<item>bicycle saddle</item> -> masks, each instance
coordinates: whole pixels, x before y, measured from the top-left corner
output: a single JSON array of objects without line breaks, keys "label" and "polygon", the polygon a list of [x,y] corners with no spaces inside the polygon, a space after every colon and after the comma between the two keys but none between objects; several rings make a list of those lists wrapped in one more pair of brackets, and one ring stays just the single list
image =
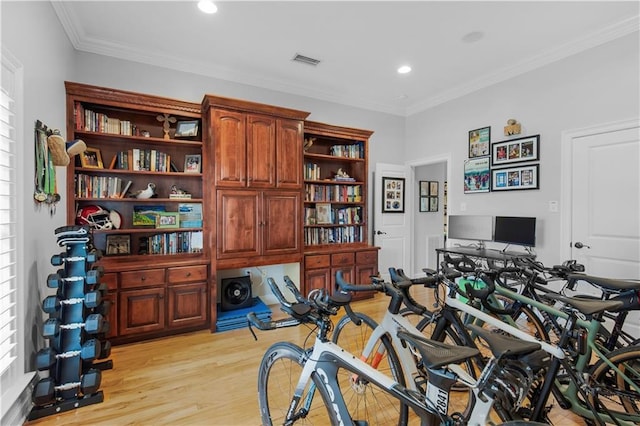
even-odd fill
[{"label": "bicycle saddle", "polygon": [[610,290],[623,290],[640,289],[640,282],[636,281],[631,281],[598,277],[580,274],[569,274],[566,278],[570,281],[579,281],[581,280],[586,281],[596,286],[603,287]]},{"label": "bicycle saddle", "polygon": [[487,342],[493,355],[497,358],[503,356],[512,356],[525,354],[533,352],[541,348],[540,344],[534,342],[530,342],[506,335],[500,333],[496,333],[473,324],[469,324],[467,327]]},{"label": "bicycle saddle", "polygon": [[479,355],[478,349],[462,346],[450,345],[432,340],[421,336],[399,331],[397,336],[418,350],[422,358],[423,364],[430,369],[436,369],[449,364],[459,364],[467,359]]},{"label": "bicycle saddle", "polygon": [[615,300],[598,300],[564,296],[553,294],[547,294],[546,297],[555,300],[557,300],[570,305],[585,315],[589,316],[606,311],[610,311],[618,309],[623,306],[623,302]]}]

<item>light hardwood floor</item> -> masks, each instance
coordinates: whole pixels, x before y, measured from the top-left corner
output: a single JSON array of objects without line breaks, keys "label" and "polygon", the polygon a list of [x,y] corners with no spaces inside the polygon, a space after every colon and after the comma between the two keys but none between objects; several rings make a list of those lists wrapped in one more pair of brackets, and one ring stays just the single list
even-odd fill
[{"label": "light hardwood floor", "polygon": [[[310,332],[305,326],[266,332],[255,331],[259,341],[255,341],[247,328],[217,333],[204,331],[139,343],[114,347],[111,356],[115,368],[103,372],[101,389],[105,396],[104,402],[26,423],[30,425],[241,425],[260,425],[257,397],[257,370],[263,354],[272,343],[285,340],[303,345]],[[354,308],[364,312],[376,319],[381,318],[387,303],[386,297],[379,295],[373,299],[354,303]],[[566,426],[584,424],[579,417],[555,407],[552,412],[552,422]],[[271,307],[275,316],[282,316],[277,307]]]}]

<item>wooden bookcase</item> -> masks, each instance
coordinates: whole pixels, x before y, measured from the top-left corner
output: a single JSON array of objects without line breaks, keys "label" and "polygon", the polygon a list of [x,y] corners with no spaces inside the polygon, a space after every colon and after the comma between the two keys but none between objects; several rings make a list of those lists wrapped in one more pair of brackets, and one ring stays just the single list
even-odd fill
[{"label": "wooden bookcase", "polygon": [[[75,156],[67,169],[67,223],[76,224],[76,214],[84,208],[96,205],[120,217],[119,229],[94,229],[93,234],[94,245],[105,254],[100,263],[106,272],[103,280],[109,288],[111,337],[114,342],[137,340],[181,331],[209,327],[209,310],[211,273],[208,237],[211,224],[207,222],[208,196],[202,187],[206,176],[207,153],[203,147],[201,110],[199,104],[160,97],[69,82],[65,82],[67,98],[67,140],[82,139],[95,156],[99,151],[103,167],[81,160],[81,155]],[[168,220],[176,222],[176,227],[158,227],[154,224],[134,225],[134,210],[158,210],[174,213]],[[131,194],[154,183],[156,197],[145,199],[132,198],[122,193],[129,181]],[[178,122],[196,124],[199,130],[195,136],[175,137],[176,126]],[[202,220],[183,214],[182,218],[190,221],[179,224],[181,205],[201,210]],[[185,172],[187,156],[200,158],[200,171]],[[190,194],[190,199],[171,198],[172,186]],[[167,133],[162,120],[166,115],[172,119]],[[118,250],[113,249],[113,240],[120,240]]]},{"label": "wooden bookcase", "polygon": [[[305,252],[304,269],[305,292],[322,287],[333,290],[335,286],[335,274],[337,270],[342,270],[345,279],[353,283],[370,283],[369,276],[377,274],[377,248],[368,245],[367,206],[368,159],[368,141],[373,132],[365,130],[343,127],[309,121],[305,121],[304,167],[304,203],[303,228]],[[366,297],[371,294],[357,293],[356,297]]]}]

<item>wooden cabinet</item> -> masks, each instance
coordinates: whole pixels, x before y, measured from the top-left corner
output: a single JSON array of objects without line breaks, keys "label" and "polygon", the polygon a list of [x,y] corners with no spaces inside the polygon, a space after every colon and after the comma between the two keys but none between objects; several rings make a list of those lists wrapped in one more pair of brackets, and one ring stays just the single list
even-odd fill
[{"label": "wooden cabinet", "polygon": [[208,284],[209,268],[207,264],[187,265],[180,263],[170,267],[128,270],[115,274],[119,283],[118,300],[118,330],[114,340],[118,342],[137,340],[141,337],[156,337],[169,334],[186,329],[193,330],[208,326],[209,299]]},{"label": "wooden cabinet", "polygon": [[[306,294],[313,289],[322,288],[332,292],[337,289],[335,278],[336,272],[341,271],[344,279],[348,282],[354,284],[367,284],[371,283],[370,275],[377,275],[378,269],[377,255],[379,249],[372,247],[352,247],[342,246],[330,252],[322,250],[306,252],[304,258],[304,284],[302,291]],[[371,297],[373,293],[369,292],[358,292],[353,294],[354,300]]]},{"label": "wooden cabinet", "polygon": [[[273,115],[259,114],[214,107],[218,103],[225,103],[225,99],[207,96],[204,103],[211,109],[208,115],[208,122],[210,126],[215,165],[214,170],[216,188],[260,188],[301,189],[302,184],[301,166],[302,162],[303,118],[309,114],[282,109],[282,113],[299,117],[294,119],[280,118]],[[280,110],[268,106],[267,110],[275,114]],[[260,104],[242,103],[247,109]]]},{"label": "wooden cabinet", "polygon": [[300,227],[293,224],[300,224],[300,214],[301,196],[299,191],[263,191],[241,190],[217,190],[217,232],[216,247],[218,259],[257,258],[255,257],[295,254],[299,254],[301,250]]},{"label": "wooden cabinet", "polygon": [[[69,82],[65,82],[67,111],[67,140],[81,139],[86,144],[88,156],[83,154],[73,157],[67,169],[66,199],[68,224],[75,224],[80,211],[80,225],[85,221],[93,227],[93,244],[106,255],[98,262],[105,270],[104,280],[108,286],[107,298],[111,303],[108,319],[110,323],[109,337],[114,343],[145,339],[189,328],[206,328],[210,317],[200,304],[209,300],[210,264],[210,250],[207,236],[212,225],[206,222],[209,212],[208,193],[202,187],[210,172],[208,153],[202,142],[202,118],[200,104],[161,97]],[[188,281],[189,286],[199,286],[198,301],[187,295],[192,289],[181,292],[173,288],[188,284],[175,278],[174,267],[196,268],[198,275]],[[108,222],[86,221],[85,212],[95,210],[108,214]],[[150,185],[154,187],[155,196],[151,198],[135,198],[132,194]],[[192,135],[176,134],[177,123],[190,125],[198,130]],[[154,220],[158,214],[153,212],[166,212],[167,224]],[[196,164],[192,170],[187,164]],[[181,192],[183,198],[174,198]]]},{"label": "wooden cabinet", "polygon": [[214,185],[210,190],[215,200],[215,218],[216,264],[218,269],[229,269],[272,264],[300,262],[302,254],[302,157],[303,121],[309,114],[305,112],[239,100],[206,95],[203,104],[206,145],[212,154],[214,166]]}]

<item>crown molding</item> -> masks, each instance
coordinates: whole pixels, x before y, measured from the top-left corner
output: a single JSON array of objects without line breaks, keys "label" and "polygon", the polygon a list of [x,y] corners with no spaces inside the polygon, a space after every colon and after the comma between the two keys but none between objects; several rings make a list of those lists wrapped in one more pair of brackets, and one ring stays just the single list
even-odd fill
[{"label": "crown molding", "polygon": [[51,1],[52,5],[69,39],[76,50],[201,75],[231,82],[315,99],[380,112],[406,117],[445,103],[507,80],[605,43],[638,31],[640,27],[640,16],[635,16],[517,63],[440,93],[409,105],[405,108],[393,106],[373,99],[349,96],[339,93],[320,90],[282,80],[271,78],[218,66],[213,66],[202,61],[187,61],[183,58],[177,58],[159,51],[139,50],[127,45],[108,42],[86,36],[78,19],[64,2]]},{"label": "crown molding", "polygon": [[511,66],[503,68],[493,73],[488,74],[466,84],[451,89],[412,105],[406,111],[407,116],[417,113],[499,83],[574,55],[614,40],[640,30],[640,16],[635,16],[580,38],[564,44],[532,57]]}]

